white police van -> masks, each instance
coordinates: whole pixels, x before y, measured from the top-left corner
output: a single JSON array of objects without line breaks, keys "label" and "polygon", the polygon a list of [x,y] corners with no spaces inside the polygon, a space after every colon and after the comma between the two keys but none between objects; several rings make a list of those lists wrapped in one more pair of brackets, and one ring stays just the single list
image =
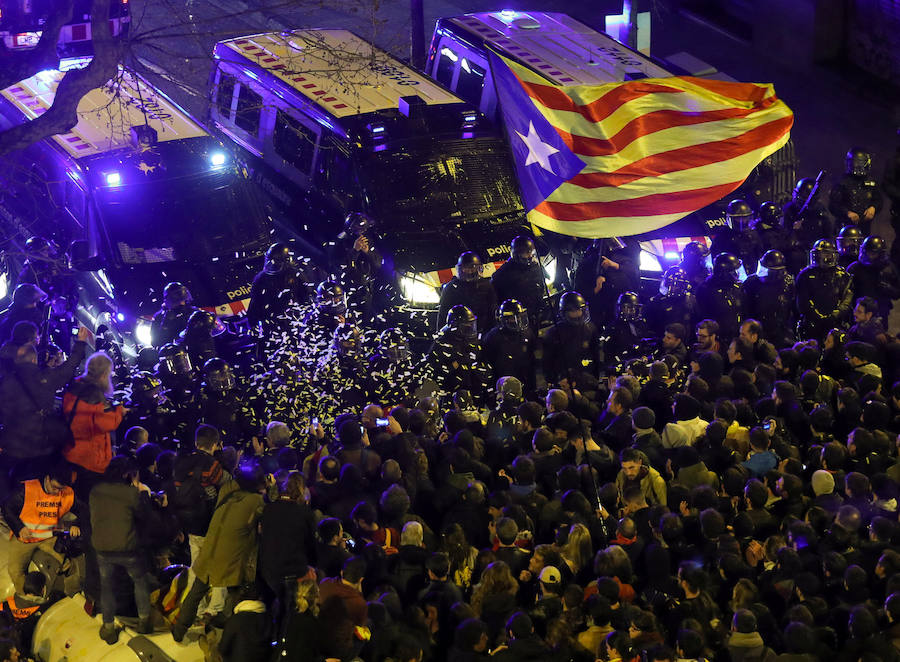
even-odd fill
[{"label": "white police van", "polygon": [[347,30],[329,29],[257,34],[216,43],[210,83],[210,121],[219,133],[239,145],[252,176],[270,196],[273,210],[295,231],[310,256],[329,266],[328,249],[342,231],[343,220],[350,212],[363,212],[375,221],[378,248],[400,276],[401,293],[415,307],[433,307],[438,301],[440,285],[450,279],[458,255],[465,250],[476,250],[487,264],[486,275],[506,256],[509,241],[523,230],[524,212],[504,139],[474,106]]}]

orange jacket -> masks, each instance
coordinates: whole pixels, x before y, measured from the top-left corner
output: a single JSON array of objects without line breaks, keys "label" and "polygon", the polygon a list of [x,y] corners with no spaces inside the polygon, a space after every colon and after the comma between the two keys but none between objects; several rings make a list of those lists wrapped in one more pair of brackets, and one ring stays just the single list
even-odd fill
[{"label": "orange jacket", "polygon": [[[110,433],[120,425],[124,415],[123,407],[119,406],[110,411],[105,411],[105,402],[94,404],[89,403],[84,400],[78,400],[78,405],[71,423],[74,444],[64,449],[63,454],[68,461],[96,473],[104,473],[112,457]],[[66,417],[70,416],[76,399],[72,392],[65,392],[63,400],[63,410]]]},{"label": "orange jacket", "polygon": [[53,529],[59,527],[59,520],[70,511],[74,504],[74,493],[71,487],[64,487],[57,495],[50,495],[45,492],[39,479],[32,479],[24,482],[25,493],[23,506],[19,518],[24,526],[32,531],[32,536],[21,541],[31,543],[43,541],[53,536]]}]

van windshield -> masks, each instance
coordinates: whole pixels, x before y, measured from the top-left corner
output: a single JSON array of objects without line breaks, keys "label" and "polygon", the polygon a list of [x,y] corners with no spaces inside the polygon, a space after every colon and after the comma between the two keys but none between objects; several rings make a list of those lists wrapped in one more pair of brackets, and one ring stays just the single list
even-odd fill
[{"label": "van windshield", "polygon": [[434,226],[445,222],[464,223],[508,214],[522,209],[514,173],[510,165],[507,147],[501,139],[496,137],[447,140],[435,140],[432,136],[389,145],[386,150],[369,153],[361,162],[360,175],[369,199],[370,210],[381,224],[400,229],[404,226]]},{"label": "van windshield", "polygon": [[105,233],[118,258],[125,264],[137,264],[163,262],[198,262],[222,256],[234,257],[258,247],[266,238],[264,220],[265,216],[257,194],[249,182],[232,171],[127,186],[119,189],[105,189],[97,198]]}]

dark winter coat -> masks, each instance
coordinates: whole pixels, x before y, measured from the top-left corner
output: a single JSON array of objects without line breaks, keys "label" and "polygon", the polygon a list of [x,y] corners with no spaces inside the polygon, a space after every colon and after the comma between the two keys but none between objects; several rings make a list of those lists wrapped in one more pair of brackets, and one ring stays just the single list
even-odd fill
[{"label": "dark winter coat", "polygon": [[237,604],[232,615],[227,621],[218,647],[224,662],[265,662],[269,659],[271,635],[270,619],[267,615],[264,602],[255,600],[244,600]]}]

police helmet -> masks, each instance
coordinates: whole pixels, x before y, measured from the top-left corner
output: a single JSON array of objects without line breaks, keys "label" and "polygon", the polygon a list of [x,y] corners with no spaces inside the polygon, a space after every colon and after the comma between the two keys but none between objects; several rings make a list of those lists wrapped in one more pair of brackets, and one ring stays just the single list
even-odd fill
[{"label": "police helmet", "polygon": [[235,378],[230,365],[225,360],[215,357],[206,361],[203,367],[203,371],[206,385],[214,392],[223,393],[227,392],[234,388],[236,384]]},{"label": "police helmet", "polygon": [[142,371],[133,376],[131,384],[132,398],[137,402],[148,403],[161,400],[163,388],[162,383],[157,377],[146,371]]},{"label": "police helmet", "polygon": [[30,255],[40,255],[46,257],[50,255],[54,251],[55,245],[49,240],[44,237],[35,235],[26,240],[24,247],[25,252]]},{"label": "police helmet", "polygon": [[529,322],[526,308],[522,303],[515,299],[507,299],[500,304],[497,313],[497,321],[501,327],[521,331],[525,331],[528,327]]},{"label": "police helmet", "polygon": [[519,235],[513,239],[510,245],[510,253],[512,261],[522,264],[530,264],[534,262],[536,253],[536,249],[533,239],[524,235]]},{"label": "police helmet", "polygon": [[868,265],[879,265],[884,264],[887,258],[886,243],[882,237],[875,235],[870,235],[863,240],[859,250],[859,261]]},{"label": "police helmet", "polygon": [[171,308],[186,304],[190,304],[192,300],[190,292],[183,283],[175,281],[167,284],[163,291],[163,301],[167,308]]},{"label": "police helmet", "polygon": [[713,268],[713,274],[717,276],[727,275],[736,281],[740,279],[740,270],[742,266],[741,260],[736,256],[730,253],[720,253],[714,257]]},{"label": "police helmet", "polygon": [[457,304],[452,307],[448,313],[447,317],[446,326],[451,330],[461,332],[466,338],[475,338],[477,335],[477,317],[471,309],[461,304]]},{"label": "police helmet", "polygon": [[287,244],[280,242],[276,242],[269,247],[265,255],[264,272],[270,274],[277,274],[290,265],[292,258],[290,249]]},{"label": "police helmet", "polygon": [[44,301],[47,299],[47,294],[39,287],[32,283],[22,283],[16,286],[12,296],[12,304],[18,307],[25,307],[35,305]]},{"label": "police helmet", "polygon": [[678,296],[683,295],[688,291],[690,285],[690,281],[687,273],[683,267],[676,265],[666,270],[661,280],[659,290],[661,294]]},{"label": "police helmet", "polygon": [[162,371],[174,376],[182,376],[189,375],[193,369],[189,356],[185,349],[180,345],[172,344],[167,344],[160,349],[159,354],[159,366]]},{"label": "police helmet", "polygon": [[805,204],[810,195],[815,189],[815,179],[811,178],[801,178],[796,184],[792,194],[792,200],[797,203],[801,204]]},{"label": "police helmet", "polygon": [[186,328],[182,333],[182,337],[187,338],[199,338],[210,337],[216,329],[217,323],[217,317],[211,312],[204,310],[196,310],[189,317]]},{"label": "police helmet", "polygon": [[869,152],[863,148],[859,147],[852,147],[847,153],[845,157],[845,172],[847,174],[859,177],[866,177],[869,173],[871,165],[871,156]]},{"label": "police helmet", "polygon": [[753,213],[752,209],[748,203],[741,199],[734,199],[727,205],[726,212],[726,218],[733,229],[741,229],[748,226]]},{"label": "police helmet", "polygon": [[639,320],[642,314],[642,307],[638,296],[635,292],[627,291],[619,295],[616,306],[616,310],[617,318],[621,321],[625,321],[629,322]]},{"label": "police helmet", "polygon": [[700,242],[692,241],[687,244],[682,251],[682,260],[686,262],[703,262],[709,255],[709,251],[706,245]]},{"label": "police helmet", "polygon": [[467,251],[459,255],[456,267],[459,280],[467,282],[473,282],[477,281],[481,278],[483,270],[482,262],[479,256],[475,252]]},{"label": "police helmet", "polygon": [[834,245],[830,240],[824,239],[819,239],[814,244],[809,253],[810,262],[810,266],[832,268],[838,265],[838,256],[837,251]]},{"label": "police helmet", "polygon": [[786,272],[786,258],[782,252],[774,249],[766,251],[760,259],[757,270],[757,276],[765,280],[771,277],[779,277],[783,278]]},{"label": "police helmet", "polygon": [[589,308],[585,299],[579,292],[573,291],[568,291],[563,293],[559,300],[559,313],[562,320],[568,323],[582,325],[590,320]]},{"label": "police helmet", "polygon": [[362,235],[375,226],[375,222],[371,217],[364,213],[360,212],[351,212],[345,217],[344,226],[344,232],[349,235],[357,237]]},{"label": "police helmet", "polygon": [[840,255],[845,256],[851,256],[855,258],[859,255],[859,251],[863,238],[863,234],[857,226],[851,225],[845,225],[839,232],[836,239],[837,249]]},{"label": "police helmet", "polygon": [[343,287],[338,283],[331,280],[321,282],[317,287],[316,292],[316,298],[317,306],[322,312],[333,315],[340,316],[345,315],[347,310],[346,296]]},{"label": "police helmet", "polygon": [[393,363],[405,361],[410,358],[410,353],[407,338],[399,329],[391,327],[382,331],[379,337],[379,349],[380,353],[388,358]]},{"label": "police helmet", "polygon": [[778,226],[781,218],[781,211],[775,203],[771,201],[766,201],[760,204],[757,214],[757,223],[765,227]]},{"label": "police helmet", "polygon": [[359,344],[361,333],[355,325],[345,322],[338,325],[333,332],[333,348],[341,355],[352,355],[357,351]]}]

